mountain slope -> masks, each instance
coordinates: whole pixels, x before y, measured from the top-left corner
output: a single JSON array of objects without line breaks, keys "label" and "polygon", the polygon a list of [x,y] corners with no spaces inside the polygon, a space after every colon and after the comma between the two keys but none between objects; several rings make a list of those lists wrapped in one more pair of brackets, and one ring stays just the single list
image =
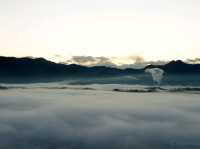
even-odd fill
[{"label": "mountain slope", "polygon": [[42,58],[25,58],[5,57],[0,57],[0,76],[4,76],[9,77],[7,76],[20,77],[42,77],[47,76],[45,77],[52,76],[69,76],[73,77],[78,76],[92,76],[99,75],[103,76],[114,75],[122,75],[142,72],[142,70],[129,69],[121,70],[123,69],[111,68],[103,66],[87,67],[74,64],[68,65],[55,63],[44,59]]},{"label": "mountain slope", "polygon": [[30,58],[26,57],[26,58],[4,57],[0,57],[0,77],[25,77],[23,78],[30,77],[37,77],[35,78],[42,77],[81,77],[100,77],[109,76],[130,75],[144,73],[144,70],[148,68],[159,68],[164,69],[165,73],[172,74],[200,74],[200,64],[188,64],[181,61],[180,60],[176,61],[172,61],[165,65],[149,65],[142,69],[134,69],[130,68],[124,69],[112,68],[104,66],[87,67],[74,64],[72,64],[68,65],[55,63],[47,60],[43,58]]}]

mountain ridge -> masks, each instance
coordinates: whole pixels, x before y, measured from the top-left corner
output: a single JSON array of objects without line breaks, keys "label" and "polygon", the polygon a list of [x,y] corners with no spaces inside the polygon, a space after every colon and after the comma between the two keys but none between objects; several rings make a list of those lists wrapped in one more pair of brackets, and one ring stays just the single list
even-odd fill
[{"label": "mountain ridge", "polygon": [[173,60],[168,63],[164,65],[149,65],[144,68],[144,69],[153,68],[159,68],[164,70],[166,72],[164,73],[175,74],[194,74],[198,73],[199,75],[200,71],[200,64],[189,64],[184,62],[180,60]]},{"label": "mountain ridge", "polygon": [[128,68],[122,69],[112,67],[102,66],[96,66],[90,67],[74,64],[65,64],[57,63],[47,60],[43,58],[38,58],[22,57],[24,58],[8,57],[0,56],[0,77],[74,77],[85,76],[89,77],[96,76],[102,76],[100,77],[109,76],[130,75],[144,73],[145,68],[146,69],[155,68],[159,68],[164,70],[166,74],[200,74],[200,64],[189,64],[184,62],[180,60],[175,61],[171,61],[168,63],[164,65],[149,65],[141,69]]}]

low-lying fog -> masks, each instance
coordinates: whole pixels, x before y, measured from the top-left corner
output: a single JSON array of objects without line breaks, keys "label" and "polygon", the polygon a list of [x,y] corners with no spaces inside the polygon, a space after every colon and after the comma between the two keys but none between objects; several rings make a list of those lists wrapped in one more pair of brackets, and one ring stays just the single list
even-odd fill
[{"label": "low-lying fog", "polygon": [[106,91],[77,90],[41,89],[13,89],[9,90],[0,90],[0,148],[3,149],[152,149],[167,149],[171,148],[180,149],[186,149],[200,148],[200,103],[199,94],[173,93],[125,93]]}]

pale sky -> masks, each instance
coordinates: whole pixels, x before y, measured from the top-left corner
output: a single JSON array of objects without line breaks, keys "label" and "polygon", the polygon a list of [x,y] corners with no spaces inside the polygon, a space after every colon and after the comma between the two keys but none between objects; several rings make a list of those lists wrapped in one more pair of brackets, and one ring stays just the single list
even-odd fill
[{"label": "pale sky", "polygon": [[44,57],[52,60],[59,61],[74,56],[95,56],[118,57],[124,57],[137,55],[142,57],[146,60],[160,60],[183,59],[200,57],[200,0],[0,0],[0,55],[11,56],[16,56],[20,57],[25,56]]}]

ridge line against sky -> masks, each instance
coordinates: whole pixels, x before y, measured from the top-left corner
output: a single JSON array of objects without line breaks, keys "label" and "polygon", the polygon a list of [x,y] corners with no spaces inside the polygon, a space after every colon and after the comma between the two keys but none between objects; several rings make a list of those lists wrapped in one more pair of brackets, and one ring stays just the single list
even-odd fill
[{"label": "ridge line against sky", "polygon": [[65,59],[69,59],[73,56],[111,57],[128,57],[135,55],[142,57],[147,61],[167,61],[175,59],[194,59],[200,57],[200,45],[199,41],[200,31],[200,0],[194,0],[122,0],[124,1],[116,0],[68,0],[69,1],[61,0],[54,1],[52,0],[31,0],[27,1],[23,0],[0,0],[0,42],[0,55],[21,57],[25,56],[42,57],[55,61],[60,61],[60,59],[54,55],[60,55]]},{"label": "ridge line against sky", "polygon": [[[124,68],[143,68],[147,66],[148,65],[164,65],[171,62],[175,60],[165,61],[160,60],[154,61],[147,61],[142,57],[138,56],[120,57],[105,57],[101,56],[97,57],[89,56],[73,56],[69,59],[62,59],[64,58],[60,55],[56,55],[54,56],[60,58],[60,61],[59,61],[55,63],[65,64],[70,65],[68,64],[73,64],[91,67],[96,66],[103,66],[119,68],[123,69]],[[200,58],[194,58],[196,59],[192,59],[180,60],[182,61],[189,64],[200,64]],[[32,59],[43,58],[41,57],[37,57],[28,56],[24,57],[13,57],[16,58],[27,58]],[[50,60],[51,61],[50,59],[46,59],[46,60]]]}]

